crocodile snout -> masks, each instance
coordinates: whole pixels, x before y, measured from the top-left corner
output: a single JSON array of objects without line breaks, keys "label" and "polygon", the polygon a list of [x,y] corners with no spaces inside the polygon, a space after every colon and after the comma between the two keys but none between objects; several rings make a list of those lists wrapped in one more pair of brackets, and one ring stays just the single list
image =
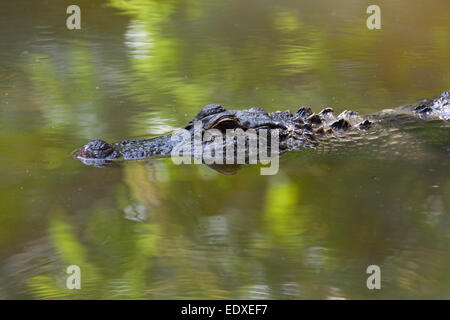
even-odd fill
[{"label": "crocodile snout", "polygon": [[84,146],[74,153],[74,157],[88,159],[111,159],[115,158],[115,149],[108,143],[102,140],[93,140]]}]

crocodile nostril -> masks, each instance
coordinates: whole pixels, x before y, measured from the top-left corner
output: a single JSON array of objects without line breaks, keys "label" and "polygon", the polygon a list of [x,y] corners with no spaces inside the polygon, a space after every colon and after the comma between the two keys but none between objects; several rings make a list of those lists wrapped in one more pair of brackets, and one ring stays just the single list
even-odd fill
[{"label": "crocodile nostril", "polygon": [[102,140],[93,140],[84,146],[74,153],[74,156],[79,158],[96,159],[105,159],[109,157],[114,153],[114,149],[111,145],[106,142]]}]

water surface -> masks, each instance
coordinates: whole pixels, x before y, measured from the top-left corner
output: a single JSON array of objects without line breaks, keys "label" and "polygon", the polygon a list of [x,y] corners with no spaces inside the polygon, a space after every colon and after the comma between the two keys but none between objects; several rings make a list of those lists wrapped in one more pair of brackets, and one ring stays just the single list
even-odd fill
[{"label": "water surface", "polygon": [[[67,1],[32,2],[19,0],[0,3],[0,228],[0,298],[138,299],[210,298],[331,299],[450,298],[449,208],[450,204],[449,127],[434,123],[390,133],[381,139],[353,144],[328,143],[315,150],[295,151],[281,158],[278,175],[262,177],[258,166],[245,166],[232,175],[223,175],[203,165],[174,165],[170,159],[157,159],[109,168],[88,167],[70,157],[72,150],[97,137],[110,142],[131,137],[160,135],[184,126],[205,104],[216,103],[238,109],[256,105],[269,111],[294,109],[309,104],[316,112],[323,106],[333,107],[337,113],[349,108],[365,114],[414,102],[450,89],[450,4],[447,0],[423,1],[377,1],[382,9],[382,30],[366,29],[366,3],[359,1],[198,1],[120,1],[78,1],[82,14],[82,30],[70,31],[65,25]],[[82,272],[82,290],[66,290],[66,269],[68,265],[80,265]],[[382,290],[366,289],[366,267],[377,264],[382,270]]]}]

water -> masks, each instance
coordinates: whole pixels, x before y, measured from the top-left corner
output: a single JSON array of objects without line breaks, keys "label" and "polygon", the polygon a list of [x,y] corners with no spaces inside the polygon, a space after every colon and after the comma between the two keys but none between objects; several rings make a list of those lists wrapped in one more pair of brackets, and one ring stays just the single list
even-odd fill
[{"label": "water", "polygon": [[[130,137],[159,135],[184,126],[206,103],[218,103],[235,108],[259,106],[269,111],[294,109],[301,105],[311,105],[315,111],[326,105],[338,112],[348,109],[369,113],[431,97],[450,89],[449,1],[377,1],[382,9],[382,30],[369,31],[365,26],[366,5],[357,0],[338,4],[334,1],[124,1],[77,1],[82,11],[82,30],[70,31],[65,26],[67,2],[3,1],[0,7],[0,199],[0,298],[144,298],[148,299],[177,298],[377,299],[384,298],[450,298],[449,204],[449,126],[430,124],[387,135],[384,139],[352,145],[331,144],[312,150],[290,153],[282,158],[278,175],[261,177],[258,166],[247,166],[228,176],[204,166],[174,165],[170,159],[157,159],[111,168],[88,167],[70,157],[72,150],[98,137],[110,142]],[[82,290],[66,290],[67,266],[79,265],[82,273]],[[367,266],[381,266],[382,290],[367,290]]]}]

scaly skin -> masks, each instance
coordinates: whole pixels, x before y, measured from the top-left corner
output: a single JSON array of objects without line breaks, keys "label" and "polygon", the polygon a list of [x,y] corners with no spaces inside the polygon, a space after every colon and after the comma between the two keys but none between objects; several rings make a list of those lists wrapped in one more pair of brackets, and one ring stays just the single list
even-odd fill
[{"label": "scaly skin", "polygon": [[[253,128],[258,132],[262,129],[279,129],[280,153],[292,150],[315,147],[322,141],[334,137],[344,137],[352,135],[361,130],[370,130],[373,126],[394,125],[400,126],[404,123],[420,119],[425,121],[436,120],[448,121],[450,117],[450,92],[446,92],[433,99],[426,99],[414,105],[409,105],[361,117],[356,111],[345,111],[336,117],[331,108],[326,108],[316,114],[308,107],[303,107],[293,114],[288,111],[282,112],[278,111],[270,114],[259,108],[254,108],[242,110],[227,110],[218,104],[206,105],[185,128],[192,136],[194,132],[194,121],[201,121],[201,129],[203,133],[209,129],[217,129],[224,133],[228,129],[235,129],[240,128],[245,131]],[[109,164],[115,160],[144,159],[156,156],[168,156],[179,141],[171,141],[172,134],[151,139],[137,140],[124,140],[110,144],[101,140],[93,140],[75,152],[74,156],[89,165],[102,166]],[[204,147],[208,142],[204,142]]]}]

